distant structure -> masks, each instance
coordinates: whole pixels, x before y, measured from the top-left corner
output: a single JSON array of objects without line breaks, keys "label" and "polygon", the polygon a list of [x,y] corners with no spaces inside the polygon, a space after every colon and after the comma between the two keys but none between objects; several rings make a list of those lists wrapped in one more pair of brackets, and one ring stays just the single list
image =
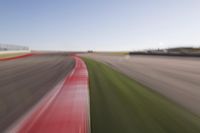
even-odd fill
[{"label": "distant structure", "polygon": [[193,56],[200,57],[200,48],[186,47],[178,47],[176,48],[160,49],[147,50],[143,51],[137,51],[129,52],[130,55],[158,55],[173,56]]},{"label": "distant structure", "polygon": [[88,50],[88,53],[93,53],[93,50]]},{"label": "distant structure", "polygon": [[29,50],[29,47],[22,46],[9,44],[1,44],[0,42],[0,51],[12,51],[25,50]]}]

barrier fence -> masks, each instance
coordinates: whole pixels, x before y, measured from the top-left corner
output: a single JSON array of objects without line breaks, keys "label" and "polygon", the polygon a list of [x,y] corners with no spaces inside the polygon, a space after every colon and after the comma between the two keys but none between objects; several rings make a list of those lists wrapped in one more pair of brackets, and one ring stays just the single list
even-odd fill
[{"label": "barrier fence", "polygon": [[29,47],[21,46],[17,45],[5,44],[0,44],[0,51],[11,51],[24,50],[29,50]]}]

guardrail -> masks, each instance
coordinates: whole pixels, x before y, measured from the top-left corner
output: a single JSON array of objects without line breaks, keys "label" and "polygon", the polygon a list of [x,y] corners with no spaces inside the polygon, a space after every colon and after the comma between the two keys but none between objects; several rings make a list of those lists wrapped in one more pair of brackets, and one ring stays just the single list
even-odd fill
[{"label": "guardrail", "polygon": [[8,44],[0,44],[0,51],[9,51],[22,50],[29,50],[29,47],[16,45]]}]

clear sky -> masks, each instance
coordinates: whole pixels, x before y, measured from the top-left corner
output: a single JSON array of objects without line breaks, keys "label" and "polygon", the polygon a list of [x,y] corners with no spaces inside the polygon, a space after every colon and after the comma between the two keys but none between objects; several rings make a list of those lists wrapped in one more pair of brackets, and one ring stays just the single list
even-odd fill
[{"label": "clear sky", "polygon": [[155,48],[171,47],[176,46],[200,46],[200,0],[0,0],[0,43],[4,43],[26,45],[33,49],[54,50],[123,50],[129,50]]}]

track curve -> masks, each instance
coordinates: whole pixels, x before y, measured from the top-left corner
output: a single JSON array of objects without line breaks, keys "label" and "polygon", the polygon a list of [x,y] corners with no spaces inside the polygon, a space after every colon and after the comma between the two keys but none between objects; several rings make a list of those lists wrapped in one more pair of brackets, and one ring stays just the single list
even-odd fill
[{"label": "track curve", "polygon": [[33,55],[33,56],[10,61],[0,62],[0,119],[0,132],[4,131],[7,128],[15,121],[21,117],[24,113],[34,105],[50,90],[62,79],[73,69],[74,65],[74,60],[70,57],[65,54],[45,54],[41,55]]},{"label": "track curve", "polygon": [[89,103],[88,80],[88,74],[86,66],[84,62],[78,57],[74,57],[76,63],[74,68],[69,75],[65,77],[63,81],[62,81],[49,93],[40,101],[38,105],[33,108],[29,113],[11,128],[8,132],[23,133],[80,133],[88,133],[89,129]]}]

